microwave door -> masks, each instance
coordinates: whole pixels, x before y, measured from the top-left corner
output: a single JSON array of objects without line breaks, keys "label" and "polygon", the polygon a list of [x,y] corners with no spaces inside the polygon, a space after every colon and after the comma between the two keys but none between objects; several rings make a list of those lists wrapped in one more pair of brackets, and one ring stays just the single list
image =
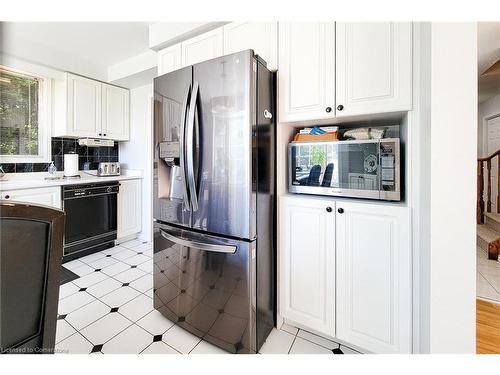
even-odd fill
[{"label": "microwave door", "polygon": [[154,138],[155,152],[153,170],[153,215],[155,220],[187,227],[191,227],[191,210],[186,175],[185,135],[190,96],[192,92],[192,67],[187,67],[154,79]]}]

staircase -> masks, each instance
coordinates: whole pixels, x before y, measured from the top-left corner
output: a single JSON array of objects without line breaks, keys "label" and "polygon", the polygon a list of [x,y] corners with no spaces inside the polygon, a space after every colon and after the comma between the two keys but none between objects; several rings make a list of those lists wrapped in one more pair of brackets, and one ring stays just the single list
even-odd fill
[{"label": "staircase", "polygon": [[488,254],[488,259],[493,260],[498,260],[498,256],[500,252],[500,214],[496,213],[485,213],[485,224],[477,224],[477,246],[485,250]]},{"label": "staircase", "polygon": [[[488,259],[498,261],[498,257],[500,252],[500,213],[492,213],[492,206],[491,197],[492,193],[491,184],[491,175],[492,159],[496,157],[500,157],[500,150],[498,150],[490,156],[483,158],[478,158],[477,163],[477,211],[476,215],[477,227],[477,246],[488,252]],[[500,178],[498,178],[497,197],[497,206],[495,211],[500,212]],[[484,171],[484,164],[486,164],[487,176],[486,199],[486,211],[485,209],[484,194],[485,196]],[[500,177],[500,163],[498,163],[498,174]]]}]

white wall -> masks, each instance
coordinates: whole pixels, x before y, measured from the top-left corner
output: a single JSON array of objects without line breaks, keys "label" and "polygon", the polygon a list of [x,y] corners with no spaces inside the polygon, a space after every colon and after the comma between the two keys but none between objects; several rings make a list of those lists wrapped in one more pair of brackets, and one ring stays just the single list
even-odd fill
[{"label": "white wall", "polygon": [[477,44],[475,23],[431,23],[431,87],[430,130],[429,135],[431,159],[430,171],[426,172],[430,178],[430,220],[429,277],[429,352],[434,353],[475,353],[475,284],[476,272],[475,261],[476,253],[475,234],[476,230],[475,217],[477,135]]},{"label": "white wall", "polygon": [[120,162],[125,169],[139,169],[143,171],[142,200],[143,211],[142,212],[142,231],[139,236],[143,241],[152,241],[152,110],[151,112],[152,102],[153,88],[152,84],[150,84],[130,90],[130,141],[119,143]]}]

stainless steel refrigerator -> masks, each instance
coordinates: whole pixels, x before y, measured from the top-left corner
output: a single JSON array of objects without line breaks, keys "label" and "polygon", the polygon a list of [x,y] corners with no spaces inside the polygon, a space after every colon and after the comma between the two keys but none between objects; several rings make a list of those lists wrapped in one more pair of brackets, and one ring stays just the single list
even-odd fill
[{"label": "stainless steel refrigerator", "polygon": [[156,309],[183,328],[207,341],[233,353],[252,353],[258,351],[275,323],[276,288],[275,275],[275,234],[276,222],[275,167],[275,75],[266,68],[266,64],[251,49],[186,67],[159,77],[154,80],[154,237],[154,304]]}]

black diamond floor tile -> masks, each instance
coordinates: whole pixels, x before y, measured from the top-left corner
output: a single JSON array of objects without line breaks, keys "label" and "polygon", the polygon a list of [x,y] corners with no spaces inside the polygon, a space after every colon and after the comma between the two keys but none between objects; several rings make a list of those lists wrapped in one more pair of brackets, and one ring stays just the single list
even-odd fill
[{"label": "black diamond floor tile", "polygon": [[153,338],[153,342],[163,341],[162,340],[162,335],[155,335]]},{"label": "black diamond floor tile", "polygon": [[100,345],[96,345],[92,348],[91,353],[100,352],[103,346],[103,344],[98,344]]},{"label": "black diamond floor tile", "polygon": [[340,348],[336,348],[332,350],[334,354],[344,354]]},{"label": "black diamond floor tile", "polygon": [[112,307],[110,311],[111,313],[118,312],[119,307],[118,309],[118,307],[114,307],[113,308]]}]

